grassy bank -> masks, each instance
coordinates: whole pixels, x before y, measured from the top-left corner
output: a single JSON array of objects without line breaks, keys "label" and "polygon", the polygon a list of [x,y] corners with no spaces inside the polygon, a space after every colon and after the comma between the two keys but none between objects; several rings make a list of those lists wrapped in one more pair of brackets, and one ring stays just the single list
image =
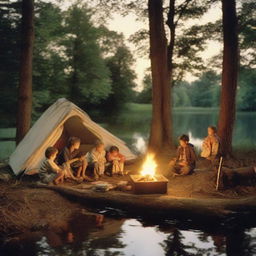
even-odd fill
[{"label": "grassy bank", "polygon": [[[152,105],[150,104],[131,103],[127,103],[126,105],[126,109],[127,111],[136,112],[136,111],[143,112],[148,112],[152,110]],[[205,112],[214,111],[218,111],[218,108],[200,107],[174,107],[173,110],[173,112]]]}]

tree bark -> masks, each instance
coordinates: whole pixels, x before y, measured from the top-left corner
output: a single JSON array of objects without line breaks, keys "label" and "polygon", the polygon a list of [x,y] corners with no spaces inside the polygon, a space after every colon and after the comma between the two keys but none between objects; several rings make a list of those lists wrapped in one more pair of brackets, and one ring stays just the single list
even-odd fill
[{"label": "tree bark", "polygon": [[236,8],[236,4],[235,0],[222,0],[223,25],[224,47],[223,57],[222,76],[222,84],[220,104],[220,108],[218,126],[218,135],[219,135],[222,148],[223,155],[228,156],[232,154],[232,140],[233,128],[235,120],[236,108],[236,94],[237,86],[238,64],[238,42],[237,23]]},{"label": "tree bark", "polygon": [[22,38],[21,55],[20,72],[20,76],[18,92],[18,105],[17,116],[16,145],[20,142],[28,131],[30,127],[31,122],[32,104],[32,64],[33,52],[34,30],[34,0],[22,0]]},{"label": "tree bark", "polygon": [[154,151],[159,151],[167,146],[172,146],[171,123],[171,116],[170,93],[169,75],[168,71],[167,48],[167,41],[165,33],[164,24],[163,13],[162,0],[148,0],[149,22],[150,44],[151,74],[152,72],[152,116],[151,129],[149,141],[149,150]]}]

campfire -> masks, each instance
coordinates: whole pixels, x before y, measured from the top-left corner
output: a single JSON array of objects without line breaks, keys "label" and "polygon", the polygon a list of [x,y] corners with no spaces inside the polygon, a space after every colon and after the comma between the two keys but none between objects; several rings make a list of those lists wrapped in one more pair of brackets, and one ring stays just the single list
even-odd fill
[{"label": "campfire", "polygon": [[143,194],[162,193],[167,193],[167,189],[168,181],[164,176],[160,174],[156,174],[157,166],[157,164],[154,158],[154,154],[147,154],[145,160],[142,165],[140,172],[140,174],[136,175],[130,175],[130,177],[133,187],[134,192],[137,194]]},{"label": "campfire", "polygon": [[154,155],[152,154],[148,154],[142,166],[142,168],[140,172],[142,177],[141,177],[139,181],[154,181],[156,180],[155,175],[156,170],[157,166],[157,165],[154,159]]}]

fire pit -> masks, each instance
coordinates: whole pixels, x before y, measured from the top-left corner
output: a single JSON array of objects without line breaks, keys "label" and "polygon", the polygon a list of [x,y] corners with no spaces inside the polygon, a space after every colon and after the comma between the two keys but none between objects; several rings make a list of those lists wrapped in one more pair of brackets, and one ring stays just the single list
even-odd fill
[{"label": "fire pit", "polygon": [[155,175],[154,178],[156,179],[152,180],[142,180],[142,176],[140,175],[130,175],[131,182],[133,187],[133,190],[135,194],[159,194],[157,193],[163,194],[167,193],[168,179],[167,179],[162,175]]},{"label": "fire pit", "polygon": [[154,160],[154,156],[152,154],[148,154],[145,161],[142,167],[141,174],[137,175],[130,175],[131,182],[133,187],[133,190],[135,194],[159,194],[157,193],[163,194],[167,193],[168,179],[166,179],[163,175],[159,174],[155,174],[155,170],[157,166]]}]

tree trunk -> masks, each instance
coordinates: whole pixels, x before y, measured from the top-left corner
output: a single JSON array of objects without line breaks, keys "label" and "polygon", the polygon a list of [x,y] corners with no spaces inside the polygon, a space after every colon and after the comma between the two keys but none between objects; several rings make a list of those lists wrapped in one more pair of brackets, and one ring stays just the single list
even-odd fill
[{"label": "tree trunk", "polygon": [[218,127],[218,133],[220,138],[222,149],[222,153],[227,156],[232,154],[232,140],[233,128],[235,120],[236,108],[236,93],[237,85],[238,63],[238,41],[237,26],[236,5],[235,0],[222,0],[223,25],[224,47],[222,73],[222,87],[221,92],[220,107]]},{"label": "tree trunk", "polygon": [[168,71],[167,60],[167,40],[165,34],[162,3],[162,0],[148,0],[149,21],[150,43],[150,57],[151,61],[152,83],[153,88],[152,89],[152,119],[150,136],[149,143],[149,150],[158,151],[162,149],[167,146],[171,146],[172,141],[171,138],[171,118],[170,95],[169,75]]},{"label": "tree trunk", "polygon": [[34,17],[34,0],[23,0],[22,5],[22,43],[21,54],[20,73],[20,77],[18,93],[18,102],[17,119],[16,142],[17,145],[20,142],[28,131],[30,127],[31,122],[32,102],[32,62],[33,52],[34,30],[34,25],[33,21]]}]

